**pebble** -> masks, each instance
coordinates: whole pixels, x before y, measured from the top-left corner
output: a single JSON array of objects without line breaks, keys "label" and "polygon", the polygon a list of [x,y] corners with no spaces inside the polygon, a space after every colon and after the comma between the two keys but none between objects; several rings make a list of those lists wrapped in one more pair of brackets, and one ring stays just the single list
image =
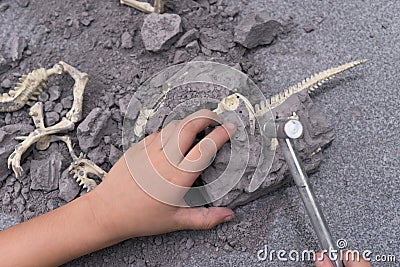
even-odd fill
[{"label": "pebble", "polygon": [[131,34],[128,32],[124,32],[121,36],[121,47],[126,49],[130,49],[134,46],[133,42],[133,38]]},{"label": "pebble", "polygon": [[8,79],[7,78],[3,80],[1,84],[1,87],[6,88],[4,89],[8,89],[11,88],[12,84],[12,82]]},{"label": "pebble", "polygon": [[57,123],[58,121],[59,123],[60,117],[59,113],[55,112],[56,111],[53,111],[45,113],[45,122],[46,126],[51,126]]},{"label": "pebble", "polygon": [[64,109],[70,109],[72,106],[73,102],[73,98],[72,96],[68,96],[68,97],[62,99],[61,102],[62,105]]},{"label": "pebble", "polygon": [[186,247],[187,249],[191,249],[194,245],[195,243],[192,238],[188,238],[186,242]]},{"label": "pebble", "polygon": [[54,107],[54,112],[61,113],[61,112],[63,109],[63,105],[61,103],[57,103]]},{"label": "pebble", "polygon": [[46,92],[41,92],[38,97],[38,100],[41,102],[46,102],[49,98],[49,94]]}]

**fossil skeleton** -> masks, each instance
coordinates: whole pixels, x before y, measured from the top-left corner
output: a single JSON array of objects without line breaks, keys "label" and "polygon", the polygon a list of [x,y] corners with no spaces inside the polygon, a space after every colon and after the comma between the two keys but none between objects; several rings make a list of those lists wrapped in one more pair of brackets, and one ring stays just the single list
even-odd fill
[{"label": "fossil skeleton", "polygon": [[143,12],[148,13],[162,13],[164,7],[163,0],[155,0],[154,2],[154,6],[146,2],[139,1],[133,0],[120,0],[120,3],[126,5],[130,6]]},{"label": "fossil skeleton", "polygon": [[38,150],[46,150],[52,142],[63,141],[67,146],[73,161],[69,167],[69,171],[74,177],[81,187],[89,191],[96,187],[96,182],[88,177],[89,173],[102,178],[106,175],[106,172],[89,160],[82,154],[79,157],[75,155],[70,137],[65,134],[74,129],[77,122],[81,120],[82,114],[83,94],[88,78],[87,74],[79,71],[75,68],[64,62],[61,61],[52,68],[47,70],[43,68],[33,71],[29,74],[20,78],[20,81],[14,89],[5,94],[0,97],[0,112],[11,112],[22,108],[27,104],[32,106],[32,101],[37,100],[35,96],[41,93],[44,83],[50,75],[57,74],[67,73],[74,79],[75,83],[73,89],[73,102],[71,110],[59,122],[54,125],[46,127],[44,122],[43,109],[43,104],[39,101],[31,107],[29,114],[32,118],[36,129],[27,136],[19,137],[15,138],[23,141],[15,147],[15,151],[8,157],[8,167],[11,168],[17,177],[22,176],[24,172],[21,166],[21,159],[23,154],[35,143]]},{"label": "fossil skeleton", "polygon": [[[238,93],[234,93],[222,99],[218,105],[213,111],[220,114],[226,111],[235,111],[239,106],[242,100],[247,110],[250,123],[250,130],[251,134],[254,134],[255,128],[255,122],[256,118],[261,116],[285,102],[291,95],[307,90],[308,93],[312,93],[320,86],[327,81],[339,74],[354,67],[366,62],[366,60],[360,60],[347,63],[340,66],[329,69],[316,74],[289,88],[265,101],[255,104],[253,107],[250,101],[244,96]],[[163,92],[164,96],[160,98],[156,105],[151,109],[144,109],[140,110],[139,116],[135,124],[135,133],[136,137],[140,137],[144,135],[145,126],[148,120],[155,115],[160,107],[162,107],[166,98],[167,94],[170,90],[170,88]],[[292,115],[296,117],[296,113]],[[275,145],[277,143],[272,140]]]}]

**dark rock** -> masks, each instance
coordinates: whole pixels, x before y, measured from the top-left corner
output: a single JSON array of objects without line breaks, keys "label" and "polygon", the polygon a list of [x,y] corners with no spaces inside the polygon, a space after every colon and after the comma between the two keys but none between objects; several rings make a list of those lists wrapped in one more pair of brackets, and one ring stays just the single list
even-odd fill
[{"label": "dark rock", "polygon": [[43,92],[38,96],[38,100],[41,102],[46,102],[49,98],[49,94],[47,92]]},{"label": "dark rock", "polygon": [[41,190],[49,192],[58,188],[59,181],[60,177],[63,157],[59,152],[53,152],[48,159],[38,160],[32,160],[31,163],[30,172],[31,180],[31,184],[30,188],[33,190]]},{"label": "dark rock", "polygon": [[200,51],[200,47],[197,40],[193,41],[191,43],[187,44],[185,48],[186,48],[186,49],[189,53],[196,54]]},{"label": "dark rock", "polygon": [[44,107],[44,111],[47,112],[48,112],[53,110],[55,105],[54,102],[48,101],[46,103],[45,101]]},{"label": "dark rock", "polygon": [[61,100],[61,104],[62,104],[64,109],[70,109],[72,107],[73,101],[73,97],[71,96],[67,96],[69,97],[64,98]]},{"label": "dark rock", "polygon": [[83,151],[87,153],[89,148],[97,146],[100,142],[104,135],[105,126],[106,126],[111,115],[111,112],[108,110],[103,110],[100,108],[94,108],[89,114],[80,124],[77,128],[77,135],[80,147]]},{"label": "dark rock", "polygon": [[16,0],[17,4],[21,7],[28,7],[28,6],[30,2],[30,0]]},{"label": "dark rock", "polygon": [[64,170],[59,181],[59,194],[58,196],[65,201],[68,202],[72,201],[79,194],[80,190],[80,188],[78,184],[69,173],[68,169]]},{"label": "dark rock", "polygon": [[61,103],[57,103],[54,107],[53,109],[55,113],[56,112],[60,114],[62,111],[64,107],[63,106]]},{"label": "dark rock", "polygon": [[281,30],[282,26],[278,21],[271,19],[263,14],[254,13],[250,13],[244,17],[242,21],[235,28],[235,42],[239,43],[245,47],[250,49],[256,47],[260,45],[264,45],[271,44],[275,38]]},{"label": "dark rock", "polygon": [[177,47],[181,47],[185,46],[191,42],[198,39],[199,37],[199,32],[197,29],[193,28],[182,35],[175,45]]},{"label": "dark rock", "polygon": [[190,59],[190,55],[187,51],[183,50],[177,50],[175,53],[174,59],[173,62],[175,64],[177,64],[189,61]]},{"label": "dark rock", "polygon": [[27,40],[23,37],[14,37],[11,42],[10,52],[12,61],[16,61],[21,59],[24,51],[28,45]]},{"label": "dark rock", "polygon": [[168,50],[174,42],[178,39],[180,34],[182,31],[182,21],[180,16],[175,14],[157,14],[153,13],[146,16],[141,29],[141,34],[146,50],[154,52],[158,52],[164,50]]},{"label": "dark rock", "polygon": [[224,52],[228,52],[230,48],[234,47],[235,45],[233,41],[233,34],[229,31],[223,31],[217,28],[204,28],[200,30],[200,41],[202,45],[206,48],[210,50]]},{"label": "dark rock", "polygon": [[120,150],[113,145],[111,143],[110,147],[109,160],[110,164],[114,165],[119,159],[123,154]]},{"label": "dark rock", "polygon": [[23,124],[15,124],[11,125],[4,126],[0,128],[0,181],[4,181],[11,172],[7,166],[7,161],[9,156],[13,152],[15,147],[20,142],[13,139],[17,136],[23,136],[27,135],[35,129],[31,125]]},{"label": "dark rock", "polygon": [[133,38],[131,34],[128,32],[124,32],[121,36],[121,47],[127,49],[129,49],[133,47],[134,46],[133,42]]},{"label": "dark rock", "polygon": [[47,126],[51,126],[55,124],[60,121],[60,116],[57,112],[53,111],[45,113],[45,125]]},{"label": "dark rock", "polygon": [[91,150],[88,154],[88,158],[95,163],[95,164],[100,165],[104,163],[106,158],[107,158],[107,154],[106,153],[103,149],[104,148],[99,146]]},{"label": "dark rock", "polygon": [[50,97],[50,101],[54,101],[58,100],[61,94],[60,87],[58,86],[51,86],[48,90]]}]

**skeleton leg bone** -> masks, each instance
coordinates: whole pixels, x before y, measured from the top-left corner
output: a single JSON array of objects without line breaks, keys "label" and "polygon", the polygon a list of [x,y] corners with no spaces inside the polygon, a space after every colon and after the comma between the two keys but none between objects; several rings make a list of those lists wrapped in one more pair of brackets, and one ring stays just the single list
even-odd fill
[{"label": "skeleton leg bone", "polygon": [[59,63],[63,66],[64,71],[66,72],[73,78],[75,82],[73,90],[73,100],[74,98],[73,104],[71,109],[66,115],[66,119],[67,119],[73,123],[75,123],[81,120],[82,114],[83,96],[86,84],[88,81],[88,75],[85,73],[79,71],[75,68],[64,62],[60,61]]}]

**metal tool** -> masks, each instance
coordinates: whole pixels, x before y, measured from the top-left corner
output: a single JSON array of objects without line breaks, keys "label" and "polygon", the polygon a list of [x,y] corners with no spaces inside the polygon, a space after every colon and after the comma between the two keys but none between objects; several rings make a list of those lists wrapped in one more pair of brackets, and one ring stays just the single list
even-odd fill
[{"label": "metal tool", "polygon": [[318,237],[321,248],[326,252],[330,253],[331,257],[333,263],[335,267],[344,267],[343,263],[338,257],[340,253],[332,239],[327,223],[322,212],[321,208],[309,183],[308,177],[303,167],[300,159],[293,146],[292,139],[296,139],[302,136],[303,132],[303,127],[300,121],[292,119],[281,123],[277,123],[277,137],[284,156],[299,192],[313,227]]}]

